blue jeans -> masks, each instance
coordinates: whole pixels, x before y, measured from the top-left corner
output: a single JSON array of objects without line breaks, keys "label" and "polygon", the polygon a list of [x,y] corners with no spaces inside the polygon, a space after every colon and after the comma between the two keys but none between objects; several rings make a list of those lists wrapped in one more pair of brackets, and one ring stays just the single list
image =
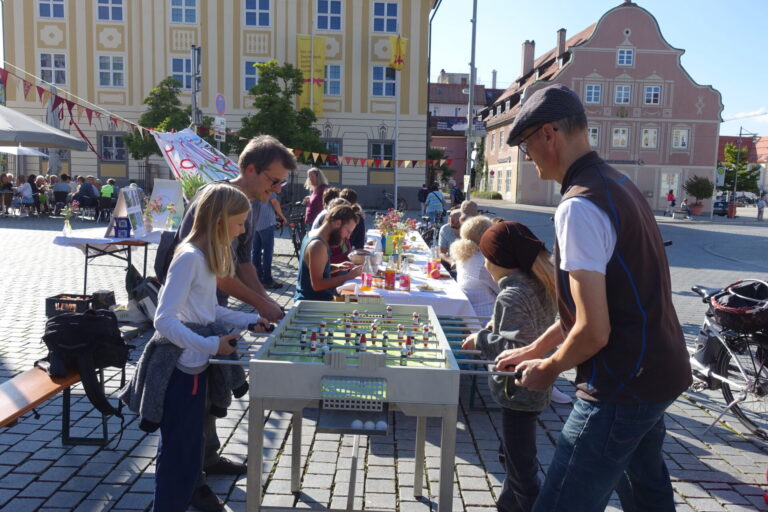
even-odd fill
[{"label": "blue jeans", "polygon": [[253,248],[252,261],[257,270],[258,276],[260,280],[263,284],[269,284],[273,283],[271,271],[272,261],[274,249],[275,227],[273,225],[265,229],[255,232],[253,242]]},{"label": "blue jeans", "polygon": [[634,405],[620,405],[590,402],[578,398],[561,432],[552,461],[533,512],[595,512],[604,510],[613,491],[617,490],[624,512],[655,511],[674,512],[674,497],[668,471],[662,456],[662,446],[665,436],[664,413],[671,402]]}]

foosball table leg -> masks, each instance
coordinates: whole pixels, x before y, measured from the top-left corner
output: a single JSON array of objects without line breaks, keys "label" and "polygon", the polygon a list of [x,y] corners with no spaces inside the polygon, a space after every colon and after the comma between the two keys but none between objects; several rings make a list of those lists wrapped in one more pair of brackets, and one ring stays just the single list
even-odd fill
[{"label": "foosball table leg", "polygon": [[302,429],[302,419],[303,413],[302,409],[297,411],[294,411],[292,419],[292,444],[291,477],[291,490],[294,494],[300,492],[301,464]]},{"label": "foosball table leg", "polygon": [[454,468],[457,413],[457,406],[446,406],[442,419],[441,452],[438,512],[452,512],[453,500]]},{"label": "foosball table leg", "polygon": [[353,446],[351,464],[350,482],[349,483],[347,503],[346,508],[346,512],[351,512],[354,507],[354,500],[356,493],[356,480],[360,439],[360,435],[353,435]]},{"label": "foosball table leg", "polygon": [[262,493],[263,435],[265,416],[263,406],[263,401],[256,399],[251,394],[249,408],[249,431],[247,477],[247,499],[246,503],[248,512],[258,512],[260,509]]},{"label": "foosball table leg", "polygon": [[426,417],[422,416],[417,416],[416,423],[415,456],[415,464],[414,481],[413,485],[414,489],[414,497],[423,497],[422,486],[424,474],[426,421]]}]

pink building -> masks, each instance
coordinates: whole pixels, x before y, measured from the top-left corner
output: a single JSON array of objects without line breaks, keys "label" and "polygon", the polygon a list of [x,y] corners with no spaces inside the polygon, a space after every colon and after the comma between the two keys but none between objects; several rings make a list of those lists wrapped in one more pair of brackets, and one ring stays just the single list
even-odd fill
[{"label": "pink building", "polygon": [[[505,136],[521,105],[534,91],[554,83],[564,84],[578,93],[583,101],[588,118],[590,143],[602,158],[633,180],[647,198],[653,209],[665,208],[667,192],[672,189],[677,197],[684,196],[682,186],[687,178],[694,175],[706,176],[714,181],[718,151],[718,138],[723,106],[720,93],[711,87],[697,84],[681,66],[680,57],[685,51],[670,46],[662,35],[658,23],[651,13],[632,2],[626,1],[602,15],[599,21],[567,40],[564,28],[557,31],[555,47],[534,61],[535,42],[524,41],[521,76],[483,113],[488,133],[485,150],[489,172],[488,188],[502,193],[508,201],[531,204],[556,205],[560,200],[559,184],[539,179],[533,163],[525,161],[521,152],[506,145]],[[704,210],[710,209],[711,201],[706,201]]]}]

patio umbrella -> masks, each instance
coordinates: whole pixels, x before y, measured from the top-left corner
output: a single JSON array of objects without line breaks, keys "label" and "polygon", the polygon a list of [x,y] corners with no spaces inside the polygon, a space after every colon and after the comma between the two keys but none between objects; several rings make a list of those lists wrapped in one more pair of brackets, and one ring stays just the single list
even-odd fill
[{"label": "patio umbrella", "polygon": [[31,148],[26,147],[18,145],[20,146],[0,146],[0,153],[6,153],[15,155],[28,156],[36,156],[42,158],[49,158],[49,155]]},{"label": "patio umbrella", "polygon": [[31,146],[50,148],[59,148],[83,151],[87,150],[86,142],[80,139],[38,120],[10,108],[0,105],[0,145],[16,145],[23,144]]}]

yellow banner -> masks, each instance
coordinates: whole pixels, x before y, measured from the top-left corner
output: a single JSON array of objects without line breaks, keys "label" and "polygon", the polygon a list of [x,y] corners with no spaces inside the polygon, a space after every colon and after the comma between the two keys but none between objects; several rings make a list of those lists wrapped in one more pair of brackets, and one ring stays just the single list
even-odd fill
[{"label": "yellow banner", "polygon": [[407,54],[407,47],[408,39],[397,36],[389,36],[390,50],[390,56],[389,67],[393,68],[399,71],[403,69],[405,65],[405,61]]},{"label": "yellow banner", "polygon": [[298,35],[297,40],[297,67],[302,71],[304,82],[301,95],[299,97],[299,108],[311,108],[320,117],[323,113],[325,66],[325,53],[326,45],[325,38],[319,36],[313,37]]}]

